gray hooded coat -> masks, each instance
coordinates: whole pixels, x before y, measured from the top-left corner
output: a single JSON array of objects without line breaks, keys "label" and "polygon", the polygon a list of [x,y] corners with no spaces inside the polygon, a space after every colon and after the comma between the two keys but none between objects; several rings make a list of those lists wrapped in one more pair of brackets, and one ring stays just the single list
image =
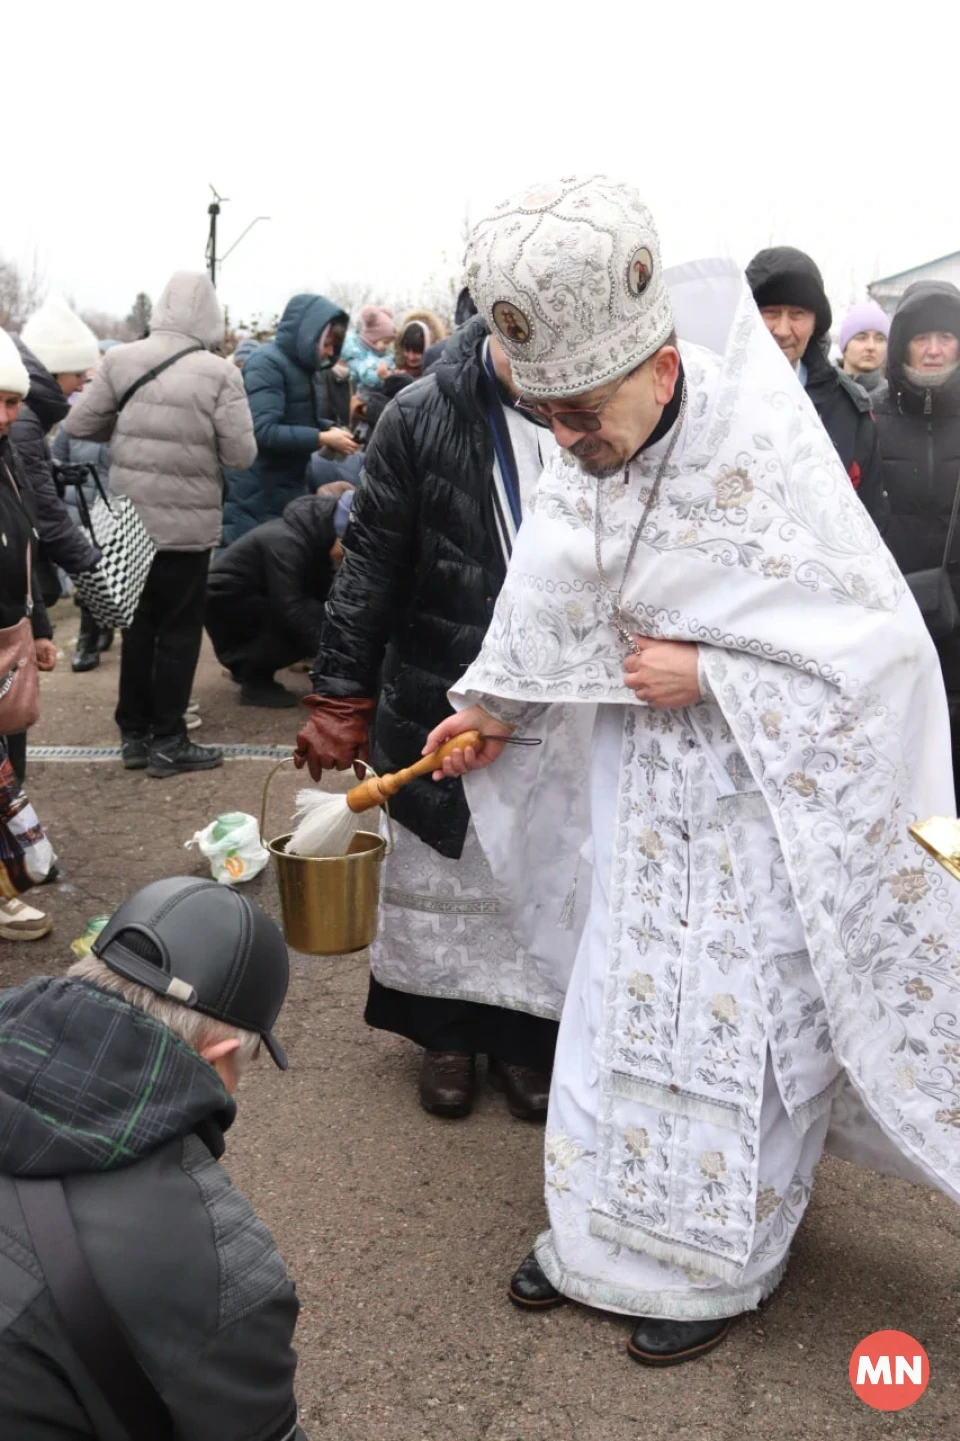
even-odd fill
[{"label": "gray hooded coat", "polygon": [[[110,443],[112,492],[132,499],[153,541],[161,550],[200,551],[212,549],[220,542],[224,468],[245,469],[257,456],[253,425],[240,370],[211,351],[224,337],[224,318],[212,284],[205,274],[178,271],[171,278],[153,310],[151,335],[142,341],[109,349],[91,383],[63,423],[68,436]],[[185,356],[138,389],[120,413],[119,402],[130,386],[151,369],[192,344],[205,347]]]}]

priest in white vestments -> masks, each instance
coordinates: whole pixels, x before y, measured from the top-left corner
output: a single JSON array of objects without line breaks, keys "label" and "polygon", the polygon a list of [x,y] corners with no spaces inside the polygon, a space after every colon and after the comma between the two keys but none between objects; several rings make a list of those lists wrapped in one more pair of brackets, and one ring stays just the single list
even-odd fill
[{"label": "priest in white vestments", "polygon": [[[823,1148],[960,1196],[960,918],[951,880],[908,839],[909,820],[953,810],[948,715],[935,652],[912,596],[855,493],[811,404],[771,342],[740,272],[724,261],[663,273],[654,221],[634,190],[600,176],[541,185],[500,207],[473,232],[467,258],[471,293],[507,352],[522,401],[550,423],[561,447],[534,493],[482,651],[451,696],[459,712],[430,734],[428,748],[464,729],[544,737],[540,749],[505,748],[492,740],[445,763],[445,774],[465,774],[473,821],[494,874],[533,895],[560,897],[576,845],[592,866],[589,910],[563,1012],[549,1106],[545,1171],[550,1226],[510,1282],[515,1303],[538,1309],[569,1299],[637,1317],[629,1354],[646,1365],[675,1364],[712,1350],[738,1314],[757,1306],[780,1282]],[[589,765],[565,748],[558,715],[597,705]]]}]

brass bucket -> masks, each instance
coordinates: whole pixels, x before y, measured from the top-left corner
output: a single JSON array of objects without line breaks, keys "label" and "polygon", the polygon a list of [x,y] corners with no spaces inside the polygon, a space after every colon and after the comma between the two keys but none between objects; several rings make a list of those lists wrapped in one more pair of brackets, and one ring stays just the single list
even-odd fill
[{"label": "brass bucket", "polygon": [[321,858],[286,854],[286,846],[292,832],[268,841],[265,837],[266,811],[270,785],[278,770],[292,758],[287,758],[272,769],[265,784],[261,812],[261,841],[272,857],[277,878],[285,938],[292,948],[305,954],[321,956],[343,954],[363,949],[371,943],[377,932],[381,861],[393,849],[389,815],[390,846],[377,834],[361,831],[356,832],[345,857]]}]

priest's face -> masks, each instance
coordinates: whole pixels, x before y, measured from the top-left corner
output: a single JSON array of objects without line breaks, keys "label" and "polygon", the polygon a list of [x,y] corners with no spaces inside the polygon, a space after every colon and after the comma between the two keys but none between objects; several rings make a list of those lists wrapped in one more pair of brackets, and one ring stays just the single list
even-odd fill
[{"label": "priest's face", "polygon": [[[679,374],[679,353],[673,345],[666,345],[624,379],[563,399],[552,399],[537,403],[536,410],[550,425],[558,444],[576,458],[583,470],[597,479],[612,475],[622,470],[637,453],[656,428],[665,407],[672,398]],[[600,423],[600,428],[586,433],[565,421],[567,414],[572,420],[577,411],[593,414]]]}]

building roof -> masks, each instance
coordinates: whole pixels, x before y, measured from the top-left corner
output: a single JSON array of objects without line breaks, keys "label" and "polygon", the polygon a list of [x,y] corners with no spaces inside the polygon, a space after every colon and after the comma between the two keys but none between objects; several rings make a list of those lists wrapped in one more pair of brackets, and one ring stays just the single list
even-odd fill
[{"label": "building roof", "polygon": [[948,280],[960,285],[960,251],[955,251],[911,268],[874,281],[867,287],[870,296],[891,314],[908,286],[918,280],[929,279]]}]

